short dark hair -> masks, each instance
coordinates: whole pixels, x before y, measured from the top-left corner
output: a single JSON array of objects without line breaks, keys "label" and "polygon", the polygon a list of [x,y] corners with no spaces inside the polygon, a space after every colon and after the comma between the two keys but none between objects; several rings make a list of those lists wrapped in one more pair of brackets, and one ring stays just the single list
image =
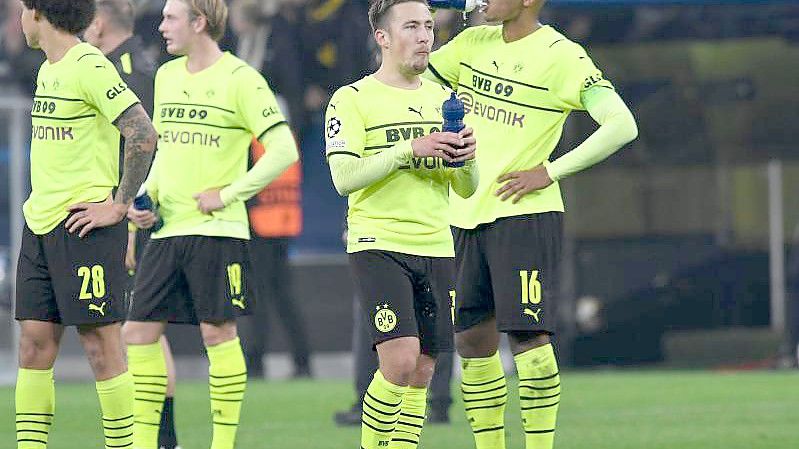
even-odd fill
[{"label": "short dark hair", "polygon": [[103,11],[108,17],[113,24],[125,31],[132,32],[134,28],[135,20],[134,8],[131,0],[97,0],[97,12]]},{"label": "short dark hair", "polygon": [[421,3],[428,6],[427,0],[373,0],[368,12],[369,21],[373,31],[374,31],[385,26],[385,19],[393,6],[404,3],[412,2]]},{"label": "short dark hair", "polygon": [[74,35],[82,33],[91,23],[94,18],[96,7],[95,0],[22,0],[27,9],[35,10],[42,14],[54,27]]}]

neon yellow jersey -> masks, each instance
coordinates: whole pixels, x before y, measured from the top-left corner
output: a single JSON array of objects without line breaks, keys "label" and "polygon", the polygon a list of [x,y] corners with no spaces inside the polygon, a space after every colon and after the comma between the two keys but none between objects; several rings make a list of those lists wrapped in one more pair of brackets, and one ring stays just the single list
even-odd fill
[{"label": "neon yellow jersey", "polygon": [[39,70],[32,110],[31,163],[31,178],[32,192],[22,208],[27,225],[37,235],[48,233],[68,216],[67,207],[75,203],[104,201],[119,182],[119,163],[120,133],[113,123],[122,113],[139,102],[135,94],[127,88],[112,64],[98,49],[86,43],[79,43],[68,50],[62,59],[55,63],[44,62]]},{"label": "neon yellow jersey", "polygon": [[431,55],[430,68],[424,76],[457,90],[459,98],[465,103],[467,112],[464,122],[474,128],[478,143],[476,157],[481,180],[476,193],[466,200],[454,195],[450,202],[451,221],[454,226],[471,229],[482,223],[489,223],[503,217],[564,210],[559,186],[556,182],[547,188],[526,195],[515,205],[510,198],[503,202],[494,194],[502,185],[495,180],[507,172],[530,169],[548,161],[560,138],[565,120],[572,110],[582,110],[581,92],[596,85],[613,88],[583,49],[550,26],[544,26],[520,40],[508,43],[503,40],[501,26],[480,26],[467,29]]},{"label": "neon yellow jersey", "polygon": [[263,76],[243,61],[227,52],[210,67],[193,74],[186,69],[186,57],[179,58],[162,65],[156,74],[154,100],[155,104],[154,123],[159,135],[158,149],[153,167],[146,183],[147,190],[156,200],[165,225],[151,237],[159,238],[183,235],[200,235],[249,239],[249,226],[244,201],[235,201],[210,215],[201,213],[193,196],[208,189],[226,186],[247,173],[250,145],[253,137],[260,137],[274,127],[285,123],[285,119],[278,106],[274,95]]},{"label": "neon yellow jersey", "polygon": [[[448,216],[449,168],[443,166],[441,158],[409,158],[408,163],[382,180],[349,195],[347,252],[351,253],[371,249],[376,249],[430,257],[454,257],[454,251]],[[326,114],[326,133],[327,155],[342,154],[352,157],[369,157],[396,145],[409,145],[413,139],[441,130],[442,121],[441,108],[451,91],[423,78],[421,87],[414,90],[401,89],[384,84],[373,76],[368,76],[355,83],[338,89],[331,99]]]}]

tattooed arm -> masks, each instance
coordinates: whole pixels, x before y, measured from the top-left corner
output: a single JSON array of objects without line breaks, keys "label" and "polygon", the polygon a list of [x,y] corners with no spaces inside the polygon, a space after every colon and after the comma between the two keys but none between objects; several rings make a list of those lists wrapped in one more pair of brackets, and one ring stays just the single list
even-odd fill
[{"label": "tattooed arm", "polygon": [[141,105],[137,103],[121,114],[115,123],[125,141],[124,150],[124,171],[115,198],[101,203],[81,203],[70,206],[69,210],[72,214],[68,219],[65,225],[70,233],[79,232],[81,238],[95,228],[105,227],[115,225],[123,219],[139,188],[145,179],[154,153],[157,140],[157,134],[147,114]]},{"label": "tattooed arm", "polygon": [[131,204],[136,194],[146,177],[151,164],[157,141],[157,134],[149,117],[141,105],[137,104],[122,114],[115,123],[125,141],[124,148],[124,169],[115,198],[113,203],[122,204],[126,207]]}]

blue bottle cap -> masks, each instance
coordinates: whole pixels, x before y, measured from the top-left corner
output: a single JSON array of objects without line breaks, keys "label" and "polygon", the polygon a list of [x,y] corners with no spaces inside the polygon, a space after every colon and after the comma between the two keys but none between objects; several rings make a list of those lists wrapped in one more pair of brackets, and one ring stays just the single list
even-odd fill
[{"label": "blue bottle cap", "polygon": [[465,115],[464,103],[459,99],[457,97],[455,92],[452,92],[451,97],[443,103],[442,110],[442,116],[445,121],[462,121]]}]

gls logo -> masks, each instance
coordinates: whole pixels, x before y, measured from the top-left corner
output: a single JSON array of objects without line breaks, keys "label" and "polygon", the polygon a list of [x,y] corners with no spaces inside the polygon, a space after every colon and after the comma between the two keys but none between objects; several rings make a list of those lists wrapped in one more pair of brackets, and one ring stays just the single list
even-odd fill
[{"label": "gls logo", "polygon": [[601,73],[597,73],[586,78],[584,82],[583,87],[584,90],[589,88],[590,87],[603,80]]},{"label": "gls logo", "polygon": [[109,100],[112,100],[124,92],[128,89],[126,85],[122,83],[119,83],[118,85],[110,89],[106,92],[106,95]]}]

